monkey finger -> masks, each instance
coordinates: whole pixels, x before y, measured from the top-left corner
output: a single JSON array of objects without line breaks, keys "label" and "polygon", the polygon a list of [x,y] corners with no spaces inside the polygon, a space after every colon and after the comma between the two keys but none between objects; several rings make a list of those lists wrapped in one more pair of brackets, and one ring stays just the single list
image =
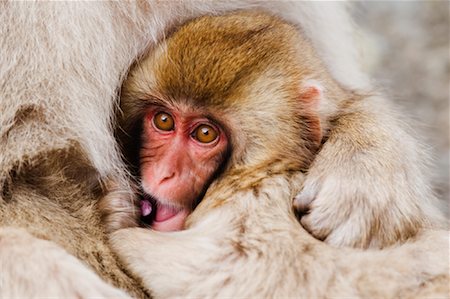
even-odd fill
[{"label": "monkey finger", "polygon": [[152,203],[148,200],[144,199],[140,201],[141,209],[141,216],[146,216],[150,215],[153,209],[152,208]]},{"label": "monkey finger", "polygon": [[317,239],[322,241],[326,239],[329,234],[332,233],[330,229],[323,226],[315,220],[314,215],[312,214],[307,214],[309,215],[304,215],[300,220],[300,222],[304,229]]},{"label": "monkey finger", "polygon": [[305,214],[309,212],[310,208],[310,206],[312,202],[316,196],[316,192],[315,192],[310,188],[306,188],[300,192],[294,199],[293,205],[296,212],[300,214]]}]

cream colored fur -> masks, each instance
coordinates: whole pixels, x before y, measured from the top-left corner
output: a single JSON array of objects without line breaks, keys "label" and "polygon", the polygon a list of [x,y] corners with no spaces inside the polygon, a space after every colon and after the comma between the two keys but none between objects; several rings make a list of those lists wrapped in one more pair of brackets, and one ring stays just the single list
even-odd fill
[{"label": "cream colored fur", "polygon": [[[365,298],[447,298],[449,293],[448,250],[449,235],[447,231],[422,231],[411,241],[400,246],[387,249],[362,251],[354,249],[332,247],[313,238],[299,225],[290,208],[292,187],[290,180],[287,176],[274,176],[263,180],[256,196],[254,190],[237,188],[226,204],[211,210],[188,229],[180,232],[162,233],[140,228],[122,229],[112,235],[112,245],[134,274],[142,278],[146,287],[152,291],[155,298]],[[207,194],[208,200],[221,201],[223,190]],[[302,177],[296,177],[293,181],[298,184]]]},{"label": "cream colored fur", "polygon": [[[2,241],[0,260],[2,266],[0,292],[1,296],[34,297],[53,295],[64,297],[87,296],[111,297],[124,295],[107,287],[86,266],[74,259],[71,254],[83,260],[105,280],[138,296],[145,296],[137,283],[124,273],[107,246],[105,230],[101,226],[95,203],[101,183],[113,178],[121,183],[125,197],[130,191],[112,132],[118,89],[127,70],[136,57],[157,43],[172,26],[202,14],[218,14],[228,10],[261,8],[269,10],[299,24],[311,39],[337,81],[345,86],[360,90],[368,88],[368,80],[360,70],[351,30],[351,23],[341,3],[249,1],[204,1],[76,2],[5,2],[0,2],[0,144],[0,219],[2,239],[19,241],[14,243]],[[20,267],[20,260],[24,259],[35,267]],[[51,284],[47,289],[40,283],[41,275]],[[5,226],[24,227],[33,237],[23,230],[10,229]],[[425,174],[413,172],[423,183]],[[327,182],[321,178],[312,177],[311,182]],[[414,154],[415,141],[411,139],[410,150]],[[316,192],[319,185],[311,183],[311,189]],[[327,224],[334,229],[335,223]]]},{"label": "cream colored fur", "polygon": [[[69,297],[74,298],[129,298],[127,294],[113,287],[102,280],[83,263],[52,242],[35,238],[22,229],[4,227],[0,232],[0,249],[1,263],[0,290],[1,298],[65,298]],[[27,276],[33,275],[32,280]]]},{"label": "cream colored fur", "polygon": [[309,212],[301,220],[302,225],[316,237],[336,246],[349,246],[361,248],[382,248],[407,239],[412,236],[421,228],[447,228],[447,221],[438,207],[438,201],[431,189],[428,179],[430,171],[428,162],[428,151],[414,139],[412,130],[406,125],[404,116],[382,95],[375,94],[365,97],[363,101],[356,101],[347,106],[339,115],[327,141],[311,166],[302,191],[296,198],[295,205],[307,208]]}]

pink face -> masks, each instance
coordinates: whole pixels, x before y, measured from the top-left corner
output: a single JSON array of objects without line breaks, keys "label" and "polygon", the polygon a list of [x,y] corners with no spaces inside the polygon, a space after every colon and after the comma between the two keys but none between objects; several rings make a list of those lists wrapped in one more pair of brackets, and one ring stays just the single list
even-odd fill
[{"label": "pink face", "polygon": [[222,129],[216,124],[202,115],[158,106],[152,106],[144,117],[143,124],[142,146],[140,150],[140,170],[143,190],[149,199],[143,202],[143,215],[147,214],[152,209],[153,222],[151,228],[161,231],[171,231],[183,229],[185,220],[196,202],[209,183],[212,177],[223,161],[227,147],[227,138]]}]

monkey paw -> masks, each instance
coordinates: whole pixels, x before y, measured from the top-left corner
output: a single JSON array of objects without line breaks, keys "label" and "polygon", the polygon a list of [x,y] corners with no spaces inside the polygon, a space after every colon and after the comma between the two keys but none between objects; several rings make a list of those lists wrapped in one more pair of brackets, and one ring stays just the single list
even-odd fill
[{"label": "monkey paw", "polygon": [[358,247],[366,245],[361,238],[366,224],[358,219],[360,212],[353,210],[351,203],[345,204],[343,203],[338,190],[334,191],[333,186],[326,183],[321,185],[324,188],[319,188],[317,182],[311,180],[306,182],[303,190],[294,198],[294,207],[300,218],[301,225],[316,238],[336,246],[347,246]]},{"label": "monkey paw", "polygon": [[294,201],[294,208],[299,216],[301,225],[316,238],[336,246],[347,246],[361,248],[366,248],[370,247],[379,248],[385,247],[414,236],[421,227],[425,226],[426,217],[418,206],[410,203],[414,201],[407,184],[394,184],[392,179],[375,172],[368,175],[367,169],[362,168],[357,171],[353,169],[333,173],[331,169],[323,175],[315,175],[317,169],[313,168],[305,181],[303,190],[297,195]]}]

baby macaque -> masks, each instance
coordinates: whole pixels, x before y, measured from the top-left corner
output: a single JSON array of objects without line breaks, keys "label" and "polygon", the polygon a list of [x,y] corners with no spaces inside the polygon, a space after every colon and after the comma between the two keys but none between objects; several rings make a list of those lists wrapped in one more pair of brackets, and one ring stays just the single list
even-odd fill
[{"label": "baby macaque", "polygon": [[[360,297],[405,298],[448,295],[448,233],[444,231],[421,230],[422,215],[414,202],[407,206],[398,207],[395,201],[378,203],[391,218],[388,223],[377,222],[348,228],[365,247],[373,240],[390,243],[392,239],[382,239],[394,229],[398,241],[408,234],[411,242],[381,251],[364,251],[332,247],[313,238],[300,226],[292,208],[292,198],[301,190],[306,172],[321,146],[332,140],[337,148],[333,158],[339,162],[341,149],[335,140],[341,136],[339,123],[348,122],[349,130],[356,135],[342,133],[343,143],[357,143],[369,149],[378,146],[378,139],[358,135],[357,123],[349,122],[352,117],[364,122],[364,112],[348,109],[355,103],[363,107],[364,96],[344,90],[332,79],[309,43],[295,27],[267,14],[243,12],[220,16],[207,16],[192,21],[181,27],[132,68],[122,90],[122,146],[126,149],[127,159],[138,169],[145,200],[143,211],[153,215],[151,224],[155,231],[141,228],[122,229],[112,234],[111,241],[119,256],[132,273],[139,277],[156,298],[185,297],[243,297],[276,298],[293,297],[318,298],[348,296]],[[402,226],[403,214],[409,217],[410,225]],[[376,156],[360,157],[368,159],[367,163],[376,163]],[[372,211],[369,204],[364,212],[370,218]],[[348,208],[348,218],[365,216],[360,214],[353,215]],[[142,142],[136,146],[136,136],[140,136]],[[165,234],[157,231],[177,231]]]},{"label": "baby macaque", "polygon": [[[249,32],[245,32],[248,38],[240,36],[244,33],[238,30],[235,35],[225,36],[221,43],[215,43],[216,32],[210,32],[211,44],[205,44],[210,50],[193,48],[183,35],[174,35],[176,45],[165,44],[155,50],[155,54],[144,59],[131,71],[122,91],[122,111],[121,128],[127,133],[120,136],[129,160],[134,165],[139,165],[140,184],[143,192],[142,211],[154,230],[163,231],[183,230],[186,218],[193,210],[214,178],[240,165],[273,163],[265,157],[278,160],[287,155],[297,162],[292,167],[306,170],[321,142],[322,132],[327,126],[327,112],[321,113],[319,100],[322,95],[321,83],[314,81],[313,64],[319,68],[319,61],[314,61],[311,47],[306,49],[311,57],[311,66],[305,67],[298,65],[294,48],[286,49],[269,35],[264,37],[267,45],[261,49],[252,49],[253,39],[260,38],[259,30],[265,30],[266,24],[261,24]],[[277,136],[274,127],[283,125],[285,131],[299,132],[295,139],[273,143],[282,136]],[[282,105],[276,99],[277,94],[288,97],[291,101]],[[330,82],[330,89],[335,88],[334,96],[344,96],[344,92]],[[278,50],[289,51],[283,54],[291,59],[280,59],[276,54]],[[266,86],[266,79],[278,83],[270,88]],[[192,38],[204,39],[203,32],[199,31]],[[274,101],[267,101],[268,92],[274,93]],[[287,150],[286,144],[293,143],[294,151]],[[256,55],[248,58],[247,50]],[[142,141],[136,144],[136,135]],[[275,123],[282,118],[285,123]],[[261,129],[268,134],[258,134]],[[308,75],[311,80],[303,80]],[[246,94],[255,94],[251,98]]]},{"label": "baby macaque", "polygon": [[[211,182],[237,163],[259,157],[259,148],[264,148],[273,155],[297,157],[303,171],[309,169],[304,186],[294,201],[294,206],[301,218],[302,225],[317,238],[333,245],[382,248],[412,238],[421,228],[442,226],[444,219],[434,205],[434,197],[424,176],[423,156],[414,139],[404,131],[398,117],[382,97],[363,94],[343,88],[329,75],[326,68],[318,58],[308,40],[302,38],[288,49],[279,44],[278,36],[263,36],[268,48],[263,54],[271,57],[254,61],[247,52],[258,54],[264,50],[251,43],[260,35],[249,34],[260,27],[244,31],[231,25],[216,31],[229,30],[219,43],[211,35],[207,50],[193,47],[193,43],[205,39],[203,28],[185,40],[178,41],[181,48],[160,46],[155,54],[136,63],[123,87],[119,135],[127,160],[132,166],[143,194],[141,202],[143,218],[154,230],[171,231],[183,229],[188,216],[201,200]],[[281,80],[287,78],[277,89],[277,93],[283,95],[294,90],[297,110],[301,108],[301,116],[287,120],[286,128],[302,127],[302,133],[295,138],[302,144],[295,152],[280,151],[277,146],[284,146],[284,142],[275,145],[273,136],[262,138],[252,131],[265,130],[270,135],[276,121],[267,111],[281,109],[279,100],[266,101],[260,96],[253,99],[248,96],[255,89],[261,89],[274,79]],[[109,231],[135,225],[135,208],[119,194],[106,197],[101,205]],[[276,67],[268,66],[273,61],[279,63]]]}]

